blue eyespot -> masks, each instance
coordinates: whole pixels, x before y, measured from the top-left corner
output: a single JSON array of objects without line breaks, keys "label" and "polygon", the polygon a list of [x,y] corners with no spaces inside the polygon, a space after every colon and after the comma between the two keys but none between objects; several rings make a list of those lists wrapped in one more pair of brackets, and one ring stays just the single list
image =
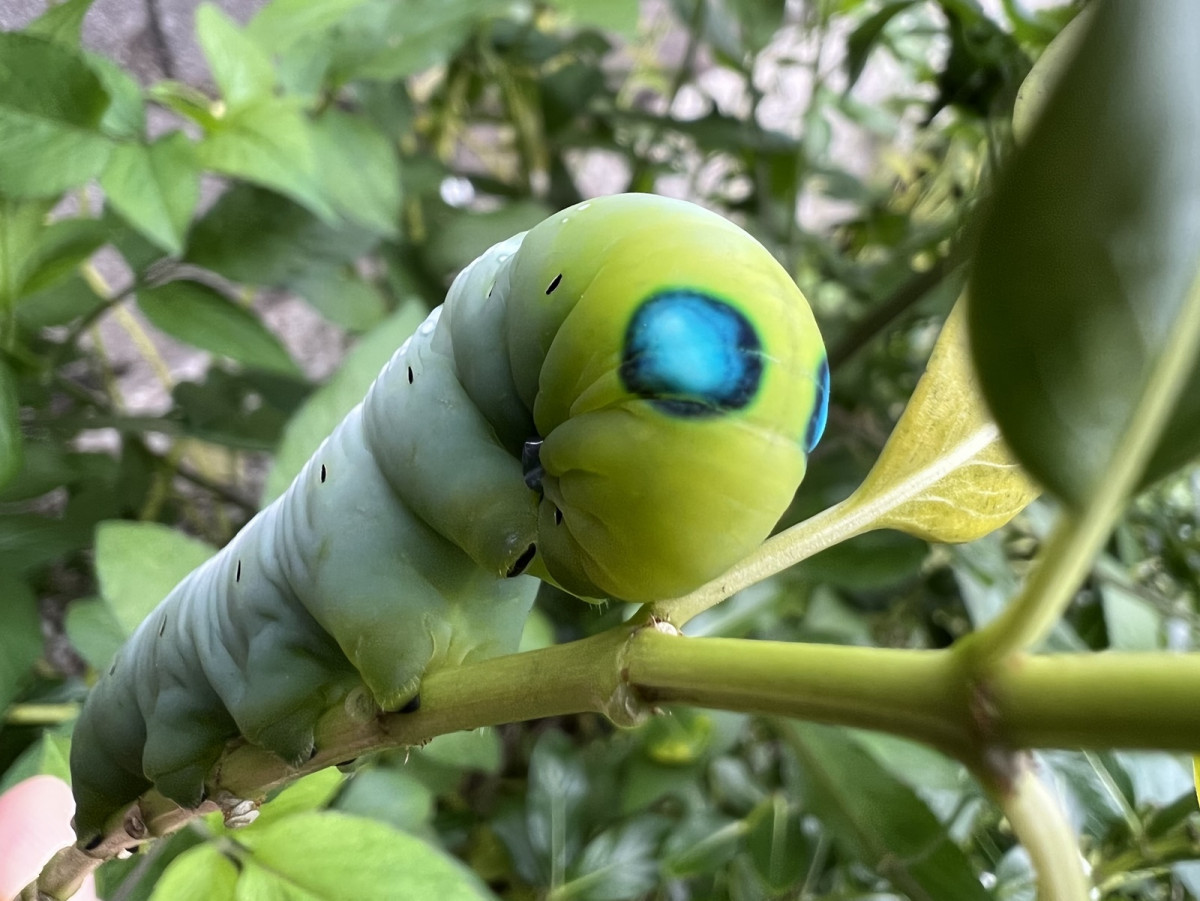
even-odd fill
[{"label": "blue eyespot", "polygon": [[816,389],[813,410],[806,431],[804,446],[806,453],[810,453],[820,440],[826,426],[830,388],[828,361],[823,357],[816,373]]},{"label": "blue eyespot", "polygon": [[732,306],[692,290],[672,289],[653,295],[636,310],[626,332],[620,372],[622,383],[630,393],[652,400],[664,412],[685,417],[715,416],[747,406],[759,389],[763,367],[760,338],[747,318]]}]

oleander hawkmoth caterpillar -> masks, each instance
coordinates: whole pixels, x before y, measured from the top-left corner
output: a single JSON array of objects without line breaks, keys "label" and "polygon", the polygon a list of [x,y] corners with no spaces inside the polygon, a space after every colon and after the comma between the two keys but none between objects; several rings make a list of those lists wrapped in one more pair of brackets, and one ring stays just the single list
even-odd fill
[{"label": "oleander hawkmoth caterpillar", "polygon": [[316,717],[361,683],[383,711],[415,704],[422,676],[436,668],[514,650],[537,585],[535,574],[585,598],[658,599],[679,595],[720,574],[765,538],[791,500],[824,425],[829,383],[824,348],[809,306],[787,273],[755,239],[722,217],[691,204],[647,195],[619,195],[580,203],[484,253],[458,275],[444,302],[394,355],[363,400],[323,443],[285,494],[258,514],[219,554],[185,578],[141,625],[91,692],[77,722],[70,754],[81,842],[98,841],[106,821],[151,786],[186,808],[202,802],[205,776],[229,739],[240,736],[297,763],[311,756]]}]

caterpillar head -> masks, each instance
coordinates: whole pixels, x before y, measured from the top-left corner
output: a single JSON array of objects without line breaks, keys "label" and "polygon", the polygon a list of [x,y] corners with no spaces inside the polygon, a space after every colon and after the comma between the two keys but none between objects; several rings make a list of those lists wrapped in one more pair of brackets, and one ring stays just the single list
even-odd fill
[{"label": "caterpillar head", "polygon": [[582,203],[551,218],[529,232],[507,275],[507,343],[518,393],[532,413],[537,432],[526,448],[527,481],[540,491],[538,546],[541,563],[554,581],[580,596],[648,600],[680,595],[715,577],[763,541],[784,511],[804,475],[807,455],[823,430],[828,390],[824,347],[808,304],[787,273],[756,240],[725,219],[692,204],[646,195],[618,195]]}]

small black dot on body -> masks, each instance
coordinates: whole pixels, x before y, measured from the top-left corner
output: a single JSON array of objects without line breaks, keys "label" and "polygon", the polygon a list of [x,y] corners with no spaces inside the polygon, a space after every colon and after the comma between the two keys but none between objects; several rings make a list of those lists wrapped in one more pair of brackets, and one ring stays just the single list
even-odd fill
[{"label": "small black dot on body", "polygon": [[110,676],[114,674],[116,670],[117,666],[116,662],[114,661],[111,666],[108,672]]},{"label": "small black dot on body", "polygon": [[407,373],[407,378],[410,385],[414,383],[414,374],[412,368],[408,366]]},{"label": "small black dot on body", "polygon": [[505,576],[511,578],[521,574],[528,566],[536,554],[536,545],[530,544],[510,568]]},{"label": "small black dot on body", "polygon": [[240,582],[242,571],[242,565],[239,559],[236,566],[235,578],[235,582]]},{"label": "small black dot on body", "polygon": [[167,618],[164,616],[160,624],[158,631],[158,636],[161,637],[164,635],[167,623]]},{"label": "small black dot on body", "polygon": [[546,295],[551,294],[559,285],[562,279],[562,273],[556,275],[546,290]]},{"label": "small black dot on body", "polygon": [[320,470],[320,482],[325,483],[327,476],[327,471],[326,467],[323,463]]}]

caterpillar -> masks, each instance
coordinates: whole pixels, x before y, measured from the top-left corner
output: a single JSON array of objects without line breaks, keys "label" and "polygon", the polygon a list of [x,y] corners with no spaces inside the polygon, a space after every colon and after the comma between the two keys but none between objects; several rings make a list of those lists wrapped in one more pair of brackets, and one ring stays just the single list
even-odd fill
[{"label": "caterpillar", "polygon": [[88,696],[76,724],[70,756],[78,838],[85,847],[99,842],[106,822],[152,786],[183,808],[201,804],[207,772],[230,739],[240,736],[298,765],[313,754],[317,716],[361,684],[385,712],[416,707],[422,677],[437,668],[514,651],[540,577],[582,597],[642,601],[678,596],[718,575],[764,539],[792,499],[825,424],[829,370],[817,325],[802,292],[766,249],[738,226],[696,205],[651,195],[625,194],[585,201],[488,250],[457,275],[445,300],[394,354],[362,401],[327,438],[281,498],[258,513],[221,552],[186,577],[137,629]]}]

